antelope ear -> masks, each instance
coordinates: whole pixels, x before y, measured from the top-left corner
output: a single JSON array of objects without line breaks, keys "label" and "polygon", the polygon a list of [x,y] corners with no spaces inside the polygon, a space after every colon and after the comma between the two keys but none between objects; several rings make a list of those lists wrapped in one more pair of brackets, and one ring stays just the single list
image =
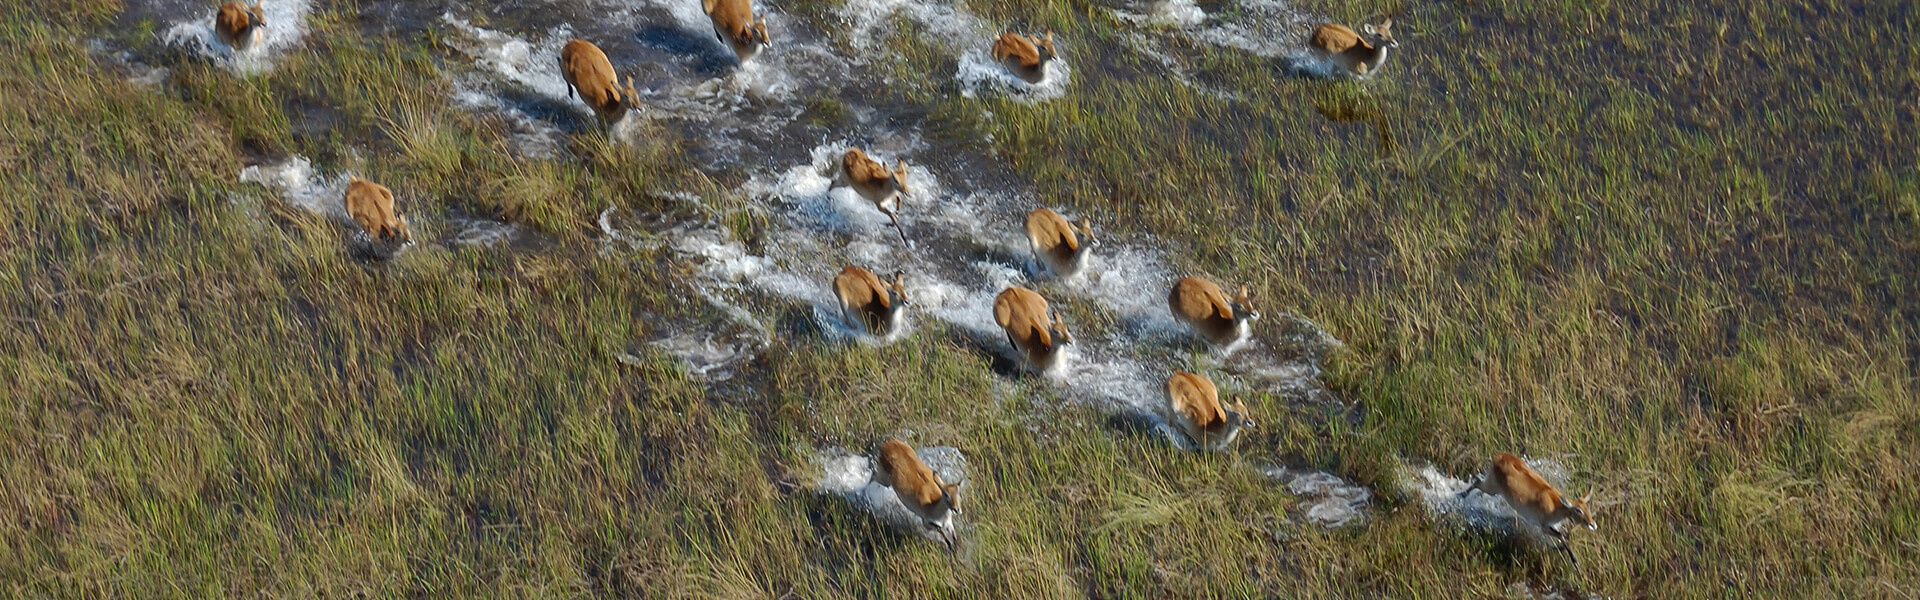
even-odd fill
[{"label": "antelope ear", "polygon": [[1567,500],[1565,496],[1561,496],[1560,499],[1560,505],[1565,508],[1571,508],[1572,504]]},{"label": "antelope ear", "polygon": [[1377,34],[1377,30],[1375,26],[1371,24],[1363,25],[1363,32],[1369,34]]},{"label": "antelope ear", "polygon": [[1383,22],[1378,28],[1378,30],[1384,32],[1390,30],[1393,24],[1392,18],[1388,17]]},{"label": "antelope ear", "polygon": [[1592,492],[1591,487],[1588,492],[1583,495],[1580,499],[1580,503],[1584,504],[1590,501],[1591,496]]}]

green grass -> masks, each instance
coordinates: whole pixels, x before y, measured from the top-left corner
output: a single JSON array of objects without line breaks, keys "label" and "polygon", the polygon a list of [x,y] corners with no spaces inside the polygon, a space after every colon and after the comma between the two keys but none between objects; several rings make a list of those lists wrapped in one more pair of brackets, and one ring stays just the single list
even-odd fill
[{"label": "green grass", "polygon": [[[1199,77],[1251,99],[1233,103],[1202,95],[1111,47],[1119,25],[1093,3],[968,2],[984,19],[1055,29],[1077,69],[1066,99],[1037,105],[949,94],[951,67],[923,42],[899,38],[899,90],[941,140],[970,140],[1016,166],[1046,202],[1096,214],[1101,229],[1158,234],[1186,268],[1253,284],[1266,312],[1310,317],[1346,343],[1325,377],[1347,406],[1289,406],[1266,394],[1248,394],[1263,427],[1225,454],[1183,454],[1027,379],[999,385],[986,357],[935,328],[883,350],[783,335],[735,382],[708,387],[645,343],[680,325],[726,319],[685,296],[689,266],[662,250],[602,249],[591,222],[603,208],[695,215],[661,192],[699,193],[736,232],[761,222],[676,153],[671,131],[648,131],[637,148],[586,132],[550,160],[514,156],[492,122],[447,105],[437,49],[414,41],[364,38],[347,8],[318,11],[307,49],[251,79],[179,56],[163,89],[133,87],[85,42],[158,43],[109,31],[113,2],[48,3],[57,21],[6,8],[0,15],[0,363],[0,592],[19,597],[345,596],[928,597],[1502,597],[1513,583],[1621,597],[1914,597],[1920,581],[1920,408],[1915,389],[1920,45],[1908,44],[1920,16],[1891,3],[1758,6],[1657,1],[1303,4],[1346,21],[1392,11],[1404,47],[1367,83],[1287,79],[1280,64],[1221,49],[1185,48]],[[1433,521],[1392,485],[1402,463],[1428,461],[1461,475],[1501,450],[1567,458],[1575,490],[1598,489],[1600,530],[1574,534],[1583,566]],[[450,207],[516,221],[550,242],[531,249],[459,249],[426,242],[388,264],[352,261],[339,228],[236,181],[245,162],[293,152],[394,187],[419,237],[437,240]],[[917,444],[959,446],[971,461],[964,544],[952,555],[807,487],[816,447],[864,448],[906,430]],[[1289,495],[1251,468],[1268,462],[1325,468],[1380,492],[1365,524],[1328,532],[1300,520]],[[822,97],[810,117],[838,123],[846,107]],[[332,128],[299,129],[323,110]]]}]

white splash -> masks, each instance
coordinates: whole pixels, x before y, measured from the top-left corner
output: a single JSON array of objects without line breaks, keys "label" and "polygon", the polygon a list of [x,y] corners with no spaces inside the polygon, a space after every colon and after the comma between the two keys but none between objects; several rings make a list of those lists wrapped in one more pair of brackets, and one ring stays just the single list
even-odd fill
[{"label": "white splash", "polygon": [[[1443,474],[1431,465],[1423,465],[1416,468],[1402,467],[1399,484],[1404,491],[1419,498],[1433,518],[1438,519],[1456,516],[1470,528],[1507,535],[1533,536],[1537,542],[1548,543],[1544,533],[1529,525],[1519,525],[1516,529],[1517,515],[1504,500],[1478,491],[1462,496],[1461,492],[1469,488],[1470,482]],[[1550,459],[1521,457],[1525,463],[1557,487],[1564,487],[1567,471],[1560,462]]]},{"label": "white splash", "polygon": [[[991,314],[994,297],[1012,285],[1037,289],[1054,307],[1091,305],[1096,317],[1113,325],[1103,330],[1084,330],[1068,319],[1076,341],[1064,347],[1061,363],[1044,375],[1067,399],[1117,410],[1184,448],[1190,444],[1165,423],[1163,384],[1172,369],[1204,370],[1226,389],[1256,389],[1312,399],[1318,390],[1317,349],[1284,358],[1255,344],[1226,361],[1222,354],[1192,366],[1189,352],[1201,347],[1166,309],[1166,291],[1177,277],[1158,251],[1119,240],[1103,240],[1080,275],[1062,280],[1030,277],[1035,266],[1018,220],[1036,204],[1032,198],[1015,193],[950,190],[935,173],[921,166],[910,166],[907,179],[912,194],[901,209],[903,225],[921,247],[902,247],[888,218],[850,189],[833,187],[833,173],[849,143],[842,141],[815,146],[807,163],[752,176],[739,192],[771,213],[755,251],[712,225],[674,232],[676,252],[699,263],[702,283],[717,304],[745,313],[742,294],[765,293],[806,305],[827,338],[858,338],[857,329],[844,321],[831,291],[831,278],[849,263],[881,273],[905,272],[909,322],[939,322],[979,347],[1019,365],[1025,358],[1009,344]],[[911,155],[919,141],[895,135],[869,147],[874,155],[888,162]]]},{"label": "white splash", "polygon": [[999,62],[992,59],[989,47],[976,47],[964,49],[958,58],[956,77],[963,97],[973,98],[984,92],[1000,93],[1021,102],[1031,104],[1063,98],[1071,78],[1072,69],[1065,57],[1064,43],[1056,41],[1062,55],[1044,65],[1041,81],[1030,83],[1016,75]]},{"label": "white splash", "polygon": [[485,219],[452,217],[447,220],[447,226],[456,232],[451,243],[459,245],[490,247],[511,242],[518,232],[517,225]]},{"label": "white splash", "polygon": [[[843,496],[854,506],[871,514],[888,525],[913,533],[935,543],[944,543],[939,535],[927,529],[918,517],[902,504],[894,490],[872,483],[873,466],[870,458],[839,448],[830,448],[816,455],[815,460],[822,474],[813,487],[816,492]],[[915,455],[937,474],[943,483],[957,483],[961,485],[959,497],[963,516],[970,487],[966,484],[967,461],[958,449],[949,446],[916,447]],[[955,529],[959,529],[960,517],[955,517]]]},{"label": "white splash", "polygon": [[1270,467],[1262,471],[1266,476],[1287,486],[1289,492],[1300,499],[1306,507],[1303,512],[1305,518],[1310,522],[1329,528],[1339,527],[1365,518],[1364,508],[1371,502],[1372,494],[1367,488],[1350,483],[1332,474],[1316,471],[1295,471],[1280,467]]},{"label": "white splash", "polygon": [[[1326,19],[1295,9],[1286,0],[1233,0],[1224,4],[1210,14],[1193,0],[1163,0],[1143,5],[1135,4],[1131,10],[1113,9],[1113,14],[1120,20],[1138,25],[1161,29],[1196,43],[1241,50],[1261,57],[1281,59],[1296,73],[1322,77],[1339,75],[1345,72],[1310,49],[1307,42],[1312,30]],[[1176,77],[1212,95],[1221,95],[1225,92],[1194,84],[1190,75],[1177,69],[1177,62],[1167,56],[1165,50],[1135,43],[1137,49],[1176,69]]]},{"label": "white splash", "polygon": [[263,73],[272,69],[274,58],[301,44],[307,29],[305,18],[311,7],[310,0],[261,0],[265,24],[261,39],[244,51],[236,51],[221,40],[215,29],[216,10],[211,10],[198,18],[176,23],[162,35],[166,44],[184,47],[209,59],[226,65],[238,74],[249,75]]},{"label": "white splash", "polygon": [[734,374],[734,369],[759,353],[766,345],[767,339],[755,336],[750,331],[731,334],[695,331],[653,341],[653,345],[682,362],[687,374],[716,382],[730,379]]},{"label": "white splash", "polygon": [[330,177],[324,177],[315,172],[309,160],[302,155],[293,155],[284,162],[276,165],[257,165],[245,167],[238,176],[240,181],[260,184],[274,191],[282,201],[289,205],[341,222],[351,222],[343,201],[349,178],[344,173]]},{"label": "white splash", "polygon": [[476,26],[445,12],[440,20],[450,28],[449,43],[469,58],[481,75],[455,75],[453,99],[468,109],[500,116],[513,147],[523,155],[539,158],[554,156],[565,144],[563,132],[552,123],[536,117],[502,96],[504,86],[534,93],[553,106],[564,107],[585,118],[594,118],[592,110],[583,102],[572,98],[558,66],[558,51],[571,36],[571,31],[563,26],[551,30],[548,36],[536,43],[505,33]]},{"label": "white splash", "polygon": [[461,35],[451,36],[449,42],[475,62],[476,66],[488,71],[502,79],[557,101],[567,101],[571,92],[559,69],[559,55],[561,47],[572,38],[571,28],[564,26],[553,28],[544,39],[533,42],[505,33],[471,25],[466,19],[456,18],[452,13],[444,13],[440,20]]}]

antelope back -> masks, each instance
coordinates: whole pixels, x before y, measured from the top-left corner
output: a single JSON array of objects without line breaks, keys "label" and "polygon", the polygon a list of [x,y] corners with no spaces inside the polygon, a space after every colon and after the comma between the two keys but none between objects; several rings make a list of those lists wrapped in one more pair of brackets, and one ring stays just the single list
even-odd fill
[{"label": "antelope back", "polygon": [[637,95],[632,86],[632,80],[629,76],[625,89],[620,86],[619,79],[605,53],[591,42],[575,38],[564,44],[559,61],[562,73],[567,83],[579,93],[583,100],[604,119],[623,114],[625,109],[637,107]]},{"label": "antelope back", "polygon": [[1225,425],[1228,417],[1219,402],[1217,388],[1207,377],[1184,371],[1177,371],[1166,381],[1166,393],[1172,416],[1182,420],[1195,431],[1215,430]]},{"label": "antelope back", "polygon": [[1332,23],[1325,23],[1316,28],[1311,39],[1312,46],[1323,51],[1336,54],[1345,52],[1354,47],[1371,47],[1370,43],[1362,39],[1360,35],[1350,28],[1343,25]]},{"label": "antelope back", "polygon": [[1021,350],[1051,349],[1054,345],[1052,321],[1049,317],[1048,305],[1045,299],[1033,291],[1020,287],[1010,287],[997,296],[994,305],[995,320]]},{"label": "antelope back", "polygon": [[946,494],[945,487],[935,472],[919,459],[910,446],[897,439],[890,439],[881,446],[876,468],[875,481],[893,488],[902,499],[914,504],[911,508],[922,509],[940,504]]},{"label": "antelope back", "polygon": [[1191,323],[1200,323],[1219,320],[1232,321],[1236,314],[1221,288],[1212,282],[1198,277],[1187,277],[1178,280],[1169,296],[1169,307],[1176,316]]},{"label": "antelope back", "polygon": [[1037,208],[1028,214],[1025,223],[1025,227],[1030,243],[1036,251],[1045,252],[1054,251],[1056,247],[1063,247],[1070,251],[1078,250],[1080,245],[1075,226],[1058,213],[1048,208]]},{"label": "antelope back", "polygon": [[352,176],[343,200],[350,216],[370,235],[384,239],[400,238],[410,241],[410,233],[403,219],[396,215],[394,208],[394,197],[391,190],[382,185]]}]

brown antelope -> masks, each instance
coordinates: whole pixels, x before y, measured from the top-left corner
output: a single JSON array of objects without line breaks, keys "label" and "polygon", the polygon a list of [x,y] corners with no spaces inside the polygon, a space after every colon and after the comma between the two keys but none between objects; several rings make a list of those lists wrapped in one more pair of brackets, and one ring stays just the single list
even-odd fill
[{"label": "brown antelope", "polygon": [[624,88],[619,87],[618,77],[604,52],[594,44],[580,39],[572,39],[564,45],[560,54],[559,65],[568,87],[569,99],[578,95],[597,115],[604,124],[610,126],[619,122],[630,110],[639,109],[639,98],[630,75]]},{"label": "brown antelope", "polygon": [[1501,453],[1496,456],[1469,487],[1457,495],[1463,499],[1476,490],[1504,499],[1516,514],[1517,518],[1528,522],[1555,540],[1576,567],[1579,562],[1567,543],[1567,533],[1559,528],[1569,520],[1593,530],[1598,528],[1589,511],[1588,503],[1591,493],[1571,501],[1519,458],[1509,453]]},{"label": "brown antelope", "polygon": [[1392,19],[1387,17],[1377,28],[1370,24],[1363,25],[1364,36],[1343,25],[1330,23],[1319,25],[1312,34],[1311,46],[1323,53],[1335,63],[1361,77],[1365,77],[1378,69],[1385,60],[1388,50],[1399,45],[1391,35]]},{"label": "brown antelope", "polygon": [[843,156],[841,168],[832,186],[850,186],[864,198],[873,203],[877,209],[888,216],[898,231],[903,243],[909,243],[897,216],[897,212],[901,199],[910,193],[906,183],[907,163],[902,159],[893,170],[889,171],[883,163],[874,160],[857,148],[851,148]]},{"label": "brown antelope", "polygon": [[1058,313],[1050,313],[1047,301],[1037,293],[1023,287],[1011,287],[997,295],[994,304],[994,316],[997,323],[1003,330],[1013,348],[1024,355],[1032,367],[1044,373],[1057,365],[1062,347],[1072,342],[1071,336]]},{"label": "brown antelope", "polygon": [[243,51],[257,43],[263,38],[265,22],[261,0],[255,0],[255,4],[248,6],[238,1],[228,2],[220,6],[216,16],[215,29],[219,37],[233,49]]},{"label": "brown antelope", "polygon": [[1050,30],[1044,37],[1028,36],[1012,32],[1005,32],[995,39],[991,52],[993,59],[999,62],[1018,77],[1031,84],[1037,84],[1045,78],[1045,65],[1058,57]]},{"label": "brown antelope", "polygon": [[1166,381],[1167,419],[1187,436],[1198,450],[1217,450],[1232,442],[1242,428],[1252,428],[1256,426],[1242,401],[1228,407],[1220,403],[1216,386],[1207,377],[1184,371],[1177,371]]},{"label": "brown antelope", "polygon": [[1188,277],[1178,280],[1168,298],[1169,306],[1174,316],[1211,344],[1227,347],[1250,335],[1250,322],[1258,319],[1260,315],[1252,309],[1248,287],[1243,285],[1238,296],[1230,300],[1219,286],[1207,280],[1195,277]]},{"label": "brown antelope", "polygon": [[938,534],[951,550],[954,543],[952,517],[962,513],[957,493],[959,484],[944,484],[937,474],[916,455],[912,447],[897,439],[891,439],[881,445],[871,479],[873,483],[891,488],[904,506],[921,519],[924,526]]},{"label": "brown antelope", "polygon": [[856,266],[847,266],[834,279],[834,288],[841,305],[843,317],[850,324],[856,323],[871,335],[885,336],[897,329],[902,319],[906,302],[903,273],[895,271],[892,282],[885,282],[869,271]]},{"label": "brown antelope", "polygon": [[1077,224],[1071,223],[1057,212],[1046,208],[1032,210],[1026,217],[1025,226],[1029,242],[1036,260],[1057,277],[1069,277],[1078,273],[1084,268],[1095,240],[1088,220],[1082,218]]},{"label": "brown antelope", "polygon": [[755,21],[749,0],[702,0],[703,9],[712,22],[717,38],[732,49],[739,61],[743,63],[755,55],[762,49],[770,45],[764,16]]},{"label": "brown antelope", "polygon": [[387,187],[352,175],[343,200],[348,214],[371,236],[380,241],[391,241],[397,239],[408,243],[412,242],[410,231],[404,218],[397,215],[394,209],[394,195]]}]

